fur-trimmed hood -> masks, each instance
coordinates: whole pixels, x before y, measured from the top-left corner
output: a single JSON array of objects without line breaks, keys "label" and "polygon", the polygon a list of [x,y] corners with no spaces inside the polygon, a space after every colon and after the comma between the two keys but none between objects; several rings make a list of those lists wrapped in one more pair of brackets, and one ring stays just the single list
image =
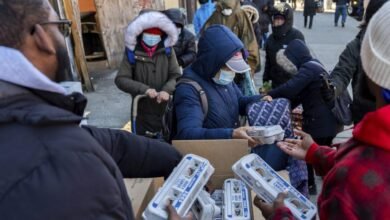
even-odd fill
[{"label": "fur-trimmed hood", "polygon": [[135,47],[136,47],[137,41],[138,36],[142,34],[144,30],[151,28],[158,28],[162,30],[167,36],[164,40],[164,47],[171,47],[175,45],[178,39],[178,31],[176,27],[172,21],[164,14],[158,11],[150,11],[139,15],[128,25],[125,35],[125,45],[129,50],[134,51]]},{"label": "fur-trimmed hood", "polygon": [[293,75],[297,74],[298,70],[295,64],[291,62],[285,54],[285,49],[282,49],[278,51],[276,56],[276,60],[278,64],[279,65],[287,72]]},{"label": "fur-trimmed hood", "polygon": [[310,51],[306,45],[304,41],[297,39],[292,41],[291,41],[288,45],[286,49],[282,49],[277,53],[276,58],[277,63],[287,72],[294,75],[298,72],[298,70],[303,64],[312,60],[313,58],[311,55]]}]

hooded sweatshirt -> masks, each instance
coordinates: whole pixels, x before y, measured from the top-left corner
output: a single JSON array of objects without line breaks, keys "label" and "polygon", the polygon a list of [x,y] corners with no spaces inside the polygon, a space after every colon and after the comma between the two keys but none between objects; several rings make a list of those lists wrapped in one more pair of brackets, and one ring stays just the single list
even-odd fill
[{"label": "hooded sweatshirt", "polygon": [[[248,59],[248,63],[250,66],[253,74],[255,70],[260,62],[259,49],[256,38],[251,21],[246,14],[240,7],[240,3],[239,0],[223,0],[218,2],[216,10],[207,21],[204,26],[204,29],[207,29],[210,25],[217,24],[221,24],[227,26],[243,43],[245,47],[249,54]],[[232,14],[229,16],[224,16],[221,11],[225,9],[232,9]]]},{"label": "hooded sweatshirt", "polygon": [[[364,118],[354,129],[353,134],[353,138],[335,150],[325,146],[319,146],[315,143],[310,147],[306,157],[306,161],[312,164],[318,175],[325,175],[324,179],[322,192],[318,200],[318,207],[320,219],[389,219],[390,195],[390,172],[387,171],[390,164],[390,104],[373,112],[367,114]],[[276,211],[279,213],[283,212],[285,217],[290,211],[283,208]],[[290,219],[293,219],[290,212]],[[274,217],[273,219],[283,219]]]},{"label": "hooded sweatshirt", "polygon": [[206,118],[203,112],[199,94],[193,86],[186,84],[179,84],[176,89],[174,101],[177,123],[177,134],[176,139],[231,139],[233,130],[239,126],[239,114],[244,115],[248,104],[257,100],[260,100],[260,96],[244,97],[235,83],[231,83],[225,86],[215,84],[212,79],[232,56],[239,51],[243,51],[243,44],[229,29],[222,25],[211,25],[204,33],[200,39],[198,48],[199,48],[196,61],[189,67],[184,70],[183,78],[187,78],[198,82],[206,94],[208,102],[208,112]]}]

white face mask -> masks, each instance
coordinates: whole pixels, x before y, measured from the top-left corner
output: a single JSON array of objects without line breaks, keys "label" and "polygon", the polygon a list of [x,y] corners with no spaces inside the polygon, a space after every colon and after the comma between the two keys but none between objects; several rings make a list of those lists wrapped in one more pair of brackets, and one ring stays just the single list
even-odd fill
[{"label": "white face mask", "polygon": [[231,71],[223,70],[221,68],[219,78],[214,77],[213,80],[216,84],[223,85],[227,85],[233,82],[233,81],[235,77],[235,72]]},{"label": "white face mask", "polygon": [[143,37],[142,39],[144,43],[148,46],[152,47],[158,44],[161,40],[161,36],[159,35],[150,34],[146,33],[143,33]]},{"label": "white face mask", "polygon": [[222,14],[226,16],[230,16],[232,13],[233,12],[232,9],[223,9],[222,12]]}]

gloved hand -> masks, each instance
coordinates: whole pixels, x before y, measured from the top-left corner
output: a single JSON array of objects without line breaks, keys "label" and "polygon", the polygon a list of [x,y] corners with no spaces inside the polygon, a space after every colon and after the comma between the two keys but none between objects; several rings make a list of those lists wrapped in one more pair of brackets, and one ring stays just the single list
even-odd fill
[{"label": "gloved hand", "polygon": [[329,107],[334,107],[335,100],[336,96],[335,91],[335,87],[334,85],[329,78],[330,77],[326,74],[322,74],[321,76],[322,78],[322,82],[321,89],[320,87],[322,97],[326,104],[328,104]]}]

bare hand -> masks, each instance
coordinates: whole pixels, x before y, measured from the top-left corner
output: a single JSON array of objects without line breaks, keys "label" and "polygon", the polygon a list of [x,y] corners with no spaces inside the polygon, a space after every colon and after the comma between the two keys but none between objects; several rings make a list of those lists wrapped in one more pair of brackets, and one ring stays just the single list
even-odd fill
[{"label": "bare hand", "polygon": [[274,213],[276,209],[284,207],[284,201],[287,197],[287,193],[282,192],[284,193],[279,193],[273,204],[271,204],[267,203],[257,196],[255,197],[254,202],[255,206],[259,208],[261,211],[265,219],[267,219],[274,214]]},{"label": "bare hand", "polygon": [[192,214],[190,211],[189,214],[185,217],[184,218],[179,216],[175,209],[173,208],[171,204],[170,203],[167,207],[168,213],[168,220],[191,220],[193,219]]},{"label": "bare hand", "polygon": [[163,91],[162,91],[158,93],[157,99],[157,103],[165,102],[169,101],[170,96],[167,92]]},{"label": "bare hand", "polygon": [[145,93],[149,98],[154,99],[158,96],[158,94],[156,90],[154,89],[148,89]]},{"label": "bare hand", "polygon": [[306,156],[307,152],[310,147],[314,142],[314,141],[310,135],[302,131],[296,130],[294,130],[295,134],[301,137],[302,138],[301,140],[295,139],[287,139],[284,141],[276,143],[278,147],[287,154],[295,158],[302,160],[304,160]]},{"label": "bare hand", "polygon": [[247,131],[251,129],[250,127],[239,127],[241,128],[234,129],[232,136],[233,139],[247,139],[250,147],[254,147],[259,144],[261,144],[247,134]]},{"label": "bare hand", "polygon": [[271,96],[268,95],[265,96],[261,98],[263,99],[260,100],[265,101],[271,102],[273,99]]}]

